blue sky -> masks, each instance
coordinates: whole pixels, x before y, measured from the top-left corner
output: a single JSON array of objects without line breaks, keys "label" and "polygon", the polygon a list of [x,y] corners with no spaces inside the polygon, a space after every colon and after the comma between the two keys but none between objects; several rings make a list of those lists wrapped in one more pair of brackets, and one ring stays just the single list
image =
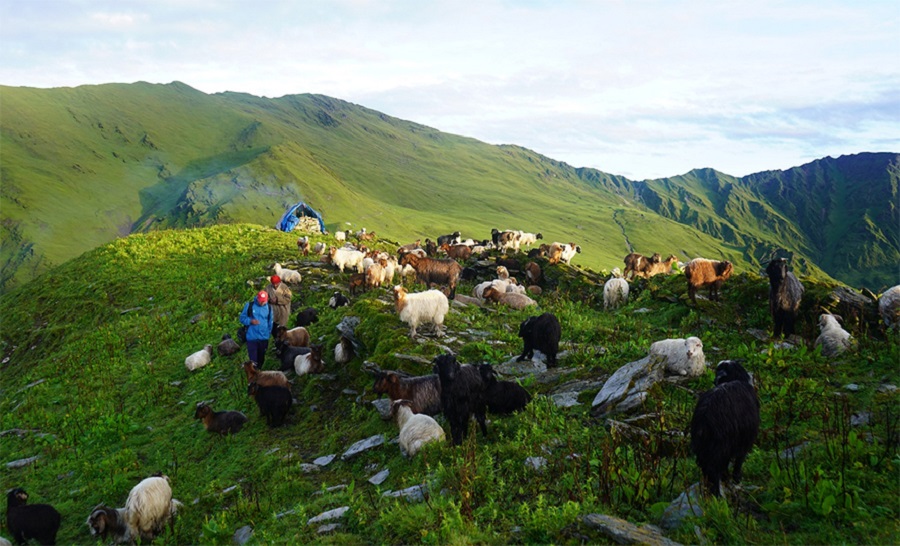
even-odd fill
[{"label": "blue sky", "polygon": [[511,1],[343,0],[339,1],[85,0],[0,0],[0,84],[46,88],[89,84],[180,81],[207,93],[235,91],[270,97],[314,92],[353,102],[390,115],[495,144],[517,144],[578,167],[590,167],[636,179],[678,175],[693,168],[710,167],[734,175],[793,167],[821,157],[872,151],[900,152],[900,7],[896,0],[836,1]]}]

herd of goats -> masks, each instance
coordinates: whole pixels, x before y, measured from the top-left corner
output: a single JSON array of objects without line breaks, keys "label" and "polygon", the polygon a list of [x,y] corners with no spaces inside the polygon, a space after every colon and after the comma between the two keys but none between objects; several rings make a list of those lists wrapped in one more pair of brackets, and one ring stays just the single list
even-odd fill
[{"label": "herd of goats", "polygon": [[[460,280],[474,280],[480,273],[459,263],[495,250],[515,253],[543,238],[541,234],[493,229],[491,240],[462,240],[459,232],[399,247],[396,257],[364,247],[376,234],[363,231],[335,233],[335,240],[343,246],[311,245],[308,237],[299,237],[297,247],[303,255],[317,254],[342,272],[350,267],[349,290],[370,289],[393,283],[396,277],[413,279],[431,289],[410,293],[401,283],[393,287],[395,309],[401,321],[410,327],[409,335],[416,338],[418,326],[429,323],[440,337],[450,300],[480,304],[490,301],[522,310],[537,303],[528,295],[541,294],[542,267],[569,262],[582,248],[573,243],[542,244],[528,252],[528,264],[497,258],[497,278],[477,284],[471,297],[455,293]],[[397,372],[368,368],[375,378],[374,392],[391,398],[391,414],[399,429],[399,443],[403,453],[413,457],[426,443],[445,440],[444,429],[432,416],[442,413],[450,426],[453,445],[461,444],[472,416],[486,434],[485,412],[504,414],[520,410],[530,402],[531,395],[515,381],[500,381],[490,364],[460,364],[451,353],[435,357],[432,375],[412,377]],[[699,396],[691,419],[691,447],[709,492],[720,495],[720,481],[740,482],[742,465],[755,442],[760,423],[760,406],[751,375],[737,361],[725,360],[716,366],[714,387]],[[270,427],[282,425],[293,403],[287,371],[300,376],[324,371],[322,344],[311,344],[307,326],[318,320],[315,308],[300,309],[293,328],[275,328],[275,350],[280,362],[280,370],[261,370],[252,360],[243,364],[250,393]],[[132,488],[122,509],[97,505],[86,522],[93,536],[121,543],[150,541],[166,528],[181,503],[173,497],[167,476],[152,476]],[[43,544],[55,544],[62,516],[48,504],[27,504],[28,493],[18,488],[8,491],[7,529],[19,545],[32,538]],[[776,336],[793,334],[804,286],[789,270],[786,258],[769,261],[766,271],[770,283],[769,304]],[[604,287],[604,308],[614,308],[628,301],[628,279],[670,273],[677,260],[673,255],[663,261],[658,253],[649,258],[633,252],[625,257],[623,274],[616,269]],[[524,348],[518,360],[531,359],[537,350],[545,356],[549,367],[555,366],[562,325],[551,312],[527,318],[518,329]],[[698,258],[680,266],[687,280],[689,297],[695,300],[698,289],[708,288],[710,300],[718,300],[720,288],[734,272],[732,263]],[[194,414],[209,432],[228,434],[239,432],[248,419],[240,411],[214,411],[208,404],[199,403]],[[824,354],[837,354],[850,348],[850,334],[841,328],[836,316],[825,313],[819,319],[821,334],[816,342]],[[882,294],[878,309],[888,326],[896,325],[900,311],[900,285]],[[355,357],[355,344],[349,335],[343,335],[334,350],[335,363],[343,364]],[[212,344],[186,358],[189,371],[208,365],[213,353]],[[221,356],[239,352],[241,345],[226,334],[216,349]],[[301,274],[275,263],[275,272],[287,283],[300,283]],[[336,291],[329,304],[333,308],[350,304],[348,298]],[[524,284],[508,274],[512,267],[524,271]]]}]

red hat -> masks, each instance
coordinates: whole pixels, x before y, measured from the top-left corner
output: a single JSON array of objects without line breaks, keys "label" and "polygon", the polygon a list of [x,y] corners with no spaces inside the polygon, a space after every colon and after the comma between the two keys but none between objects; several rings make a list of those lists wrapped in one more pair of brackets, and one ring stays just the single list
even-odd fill
[{"label": "red hat", "polygon": [[263,291],[258,292],[257,297],[258,302],[261,304],[265,304],[267,303],[269,298],[268,294],[265,290],[261,290]]},{"label": "red hat", "polygon": [[272,275],[274,276],[271,276],[270,280],[272,284],[277,284],[281,282],[281,278],[277,275]]}]

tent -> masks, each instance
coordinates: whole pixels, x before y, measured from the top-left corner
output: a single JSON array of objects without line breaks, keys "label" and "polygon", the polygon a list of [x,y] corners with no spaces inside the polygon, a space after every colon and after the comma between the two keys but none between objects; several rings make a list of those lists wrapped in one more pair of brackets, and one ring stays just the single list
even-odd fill
[{"label": "tent", "polygon": [[317,219],[322,233],[326,233],[324,222],[321,214],[316,211],[304,202],[300,202],[288,207],[286,211],[275,227],[281,231],[290,232],[297,226],[300,217],[311,217]]}]

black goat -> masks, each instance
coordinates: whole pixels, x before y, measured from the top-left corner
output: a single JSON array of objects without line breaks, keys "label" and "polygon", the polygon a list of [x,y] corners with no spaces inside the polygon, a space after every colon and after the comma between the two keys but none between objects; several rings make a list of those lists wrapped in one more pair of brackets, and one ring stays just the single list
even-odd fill
[{"label": "black goat", "polygon": [[531,394],[518,383],[511,381],[499,381],[493,368],[490,364],[483,364],[478,367],[485,386],[485,396],[487,411],[494,414],[511,414],[524,408],[532,399]]},{"label": "black goat", "polygon": [[561,335],[561,326],[554,314],[548,312],[538,316],[530,317],[521,323],[518,335],[523,339],[524,345],[522,354],[516,360],[521,361],[532,358],[534,354],[534,350],[538,350],[547,356],[547,367],[553,367],[557,366],[557,356],[559,343]]},{"label": "black goat", "polygon": [[774,336],[778,337],[782,335],[789,336],[795,333],[795,323],[804,288],[798,279],[788,269],[787,259],[783,258],[772,259],[766,269],[770,284],[769,299],[769,305],[774,324]]},{"label": "black goat", "polygon": [[7,508],[6,521],[8,530],[17,544],[24,544],[30,539],[34,539],[44,545],[56,544],[56,537],[61,521],[61,515],[56,509],[47,504],[27,504],[28,495],[23,488],[15,488],[7,492]]},{"label": "black goat", "polygon": [[480,373],[476,367],[469,365],[460,365],[452,354],[444,354],[436,357],[433,361],[433,370],[439,379],[441,391],[441,404],[443,412],[450,425],[454,445],[459,445],[467,431],[470,418],[473,414],[480,425],[483,436],[488,434],[485,419],[486,404],[485,397],[485,386]]},{"label": "black goat", "polygon": [[290,389],[279,386],[270,386],[266,387],[260,386],[256,383],[251,383],[248,387],[248,394],[254,397],[257,405],[260,410],[260,415],[265,417],[268,425],[271,427],[276,427],[282,425],[293,403],[293,399]]},{"label": "black goat", "polygon": [[445,244],[457,244],[461,242],[461,234],[458,230],[453,233],[448,235],[442,235],[437,237],[436,245],[439,247]]},{"label": "black goat", "polygon": [[738,361],[725,360],[719,363],[716,369],[715,388],[700,394],[691,422],[691,447],[710,492],[715,495],[720,494],[720,483],[723,478],[728,478],[728,464],[733,461],[733,483],[740,483],[742,476],[742,466],[756,439],[760,424],[760,405],[750,376]]},{"label": "black goat", "polygon": [[344,295],[338,291],[335,291],[333,295],[330,299],[328,305],[333,309],[344,306],[350,306],[350,300]]},{"label": "black goat", "polygon": [[318,313],[316,309],[311,307],[307,307],[297,313],[294,324],[294,327],[306,327],[318,321]]},{"label": "black goat", "polygon": [[207,431],[225,435],[239,432],[248,419],[242,412],[233,410],[219,411],[215,411],[209,406],[202,402],[197,405],[194,418],[202,421]]}]

